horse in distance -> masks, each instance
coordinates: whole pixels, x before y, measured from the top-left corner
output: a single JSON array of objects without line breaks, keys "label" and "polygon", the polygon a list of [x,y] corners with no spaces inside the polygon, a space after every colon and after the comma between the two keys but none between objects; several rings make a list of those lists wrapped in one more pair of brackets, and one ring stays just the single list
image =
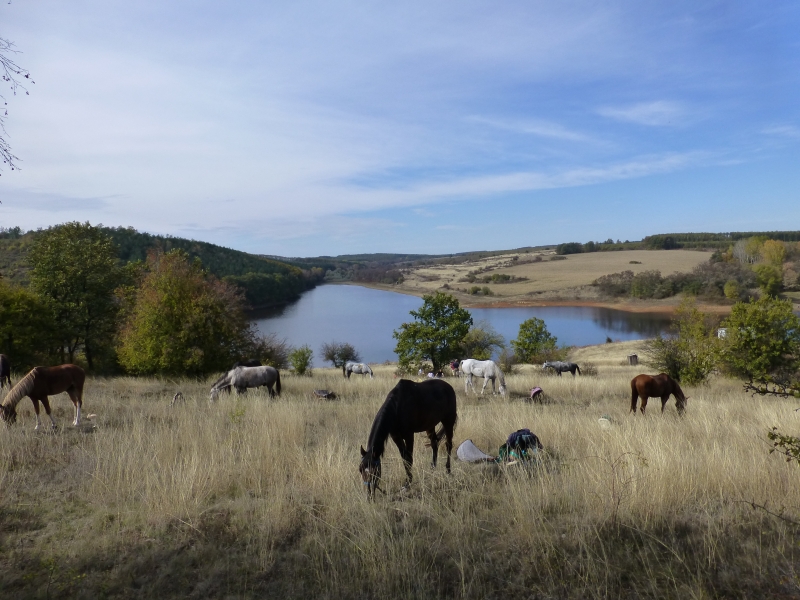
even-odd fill
[{"label": "horse in distance", "polygon": [[16,407],[23,397],[27,396],[31,398],[36,416],[36,431],[41,427],[39,403],[43,405],[54,430],[57,426],[52,415],[48,396],[66,392],[72,401],[75,408],[74,426],[80,425],[83,389],[86,375],[81,367],[71,364],[65,364],[60,366],[48,367],[39,366],[33,369],[14,386],[8,393],[0,406],[0,419],[10,425],[16,421],[17,416]]},{"label": "horse in distance", "polygon": [[655,376],[651,376],[646,374],[641,374],[635,377],[631,381],[631,407],[630,412],[636,414],[637,402],[641,396],[641,412],[644,416],[648,398],[653,397],[657,397],[661,398],[662,406],[661,411],[663,415],[665,406],[671,394],[675,396],[677,410],[679,415],[683,414],[685,410],[687,398],[684,394],[678,382],[665,373],[661,373]]},{"label": "horse in distance", "polygon": [[0,353],[0,388],[1,390],[6,383],[10,389],[12,387],[11,382],[10,374],[11,370],[11,366],[10,361],[6,355]]},{"label": "horse in distance", "polygon": [[343,373],[348,380],[351,374],[369,375],[371,379],[374,378],[373,372],[371,368],[367,364],[363,363],[358,363],[347,361],[343,367]]},{"label": "horse in distance", "polygon": [[389,393],[374,419],[369,435],[366,451],[362,445],[359,471],[369,499],[373,498],[381,478],[381,458],[384,454],[386,441],[390,436],[400,452],[407,476],[405,487],[411,484],[412,476],[414,433],[427,432],[432,450],[432,466],[436,467],[439,443],[445,436],[447,453],[446,470],[450,474],[453,432],[457,421],[457,404],[455,390],[442,379],[431,379],[418,383],[402,378]]},{"label": "horse in distance", "polygon": [[459,369],[465,378],[465,394],[471,387],[475,392],[473,384],[473,376],[484,378],[484,383],[480,393],[483,394],[490,380],[491,382],[493,395],[495,392],[495,379],[499,380],[499,386],[497,391],[502,395],[506,395],[506,389],[504,375],[497,364],[490,360],[482,361],[474,359],[463,359],[459,365]]},{"label": "horse in distance", "polygon": [[261,366],[259,367],[237,367],[231,370],[217,380],[213,385],[211,391],[211,401],[216,400],[222,391],[230,392],[234,388],[240,394],[245,393],[247,389],[267,386],[269,397],[273,398],[281,393],[281,382],[278,370],[270,366]]},{"label": "horse in distance", "polygon": [[576,372],[581,375],[580,367],[576,363],[560,361],[548,361],[543,363],[542,369],[552,368],[560,377],[563,372],[569,371],[574,377]]}]

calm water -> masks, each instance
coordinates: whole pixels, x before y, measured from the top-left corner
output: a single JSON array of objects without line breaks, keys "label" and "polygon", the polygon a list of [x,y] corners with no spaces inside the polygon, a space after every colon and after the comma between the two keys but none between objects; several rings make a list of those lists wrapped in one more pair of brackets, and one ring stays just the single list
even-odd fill
[{"label": "calm water", "polygon": [[[314,366],[324,366],[319,355],[321,343],[333,341],[352,343],[366,362],[395,361],[393,332],[403,323],[413,320],[408,311],[417,309],[423,304],[419,297],[349,285],[322,285],[304,294],[296,303],[271,312],[259,313],[253,320],[261,333],[273,332],[287,339],[292,346],[308,345],[314,349]],[[669,317],[662,314],[631,313],[612,309],[588,307],[530,307],[526,308],[479,308],[469,309],[475,321],[487,321],[509,341],[517,336],[520,323],[529,318],[536,317],[544,320],[548,329],[558,340],[559,345],[587,345],[604,343],[608,336],[614,340],[643,339],[665,331],[669,324]]]}]

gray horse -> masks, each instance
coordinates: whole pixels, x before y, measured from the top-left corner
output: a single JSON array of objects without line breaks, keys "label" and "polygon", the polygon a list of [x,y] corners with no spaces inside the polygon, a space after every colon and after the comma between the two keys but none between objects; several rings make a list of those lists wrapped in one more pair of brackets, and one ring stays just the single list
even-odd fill
[{"label": "gray horse", "polygon": [[506,391],[504,376],[497,364],[490,360],[482,361],[474,359],[465,359],[460,362],[459,369],[466,377],[465,384],[465,394],[471,387],[475,392],[472,381],[473,376],[484,377],[484,383],[481,390],[481,394],[483,394],[489,381],[492,383],[492,393],[495,393],[495,379],[499,379],[499,386],[498,390],[500,394],[505,395]]},{"label": "gray horse", "polygon": [[581,374],[581,371],[576,363],[559,361],[549,361],[542,364],[543,369],[552,368],[560,377],[563,372],[570,371],[574,378],[576,370],[578,374]]},{"label": "gray horse", "polygon": [[356,374],[368,375],[373,379],[373,372],[367,364],[363,363],[347,362],[343,367],[343,373],[345,377],[349,379],[351,374],[355,373]]},{"label": "gray horse", "polygon": [[[275,397],[276,393],[279,397],[281,390],[281,385],[279,372],[274,367],[268,366],[261,366],[259,367],[237,367],[228,372],[217,380],[212,387],[211,392],[211,400],[215,401],[222,391],[230,392],[232,388],[236,390],[238,394],[244,393],[249,388],[256,388],[262,386],[267,386],[270,398]],[[273,392],[273,384],[276,388]]]}]

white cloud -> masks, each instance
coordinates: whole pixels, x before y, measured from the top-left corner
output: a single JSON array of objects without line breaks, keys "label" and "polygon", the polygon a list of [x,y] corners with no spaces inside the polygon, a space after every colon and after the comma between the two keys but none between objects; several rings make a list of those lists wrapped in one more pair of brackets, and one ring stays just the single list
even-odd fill
[{"label": "white cloud", "polygon": [[687,111],[680,103],[662,100],[619,107],[601,107],[597,112],[602,116],[621,121],[650,126],[674,126],[683,124],[687,116]]}]

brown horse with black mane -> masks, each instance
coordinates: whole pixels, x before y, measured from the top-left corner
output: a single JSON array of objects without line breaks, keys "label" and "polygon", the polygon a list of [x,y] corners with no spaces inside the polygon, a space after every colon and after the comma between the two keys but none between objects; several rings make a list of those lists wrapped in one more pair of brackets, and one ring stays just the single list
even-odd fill
[{"label": "brown horse with black mane", "polygon": [[[366,451],[362,445],[359,470],[369,498],[372,498],[379,484],[381,475],[381,458],[384,452],[386,441],[390,436],[399,449],[407,475],[406,485],[411,484],[413,459],[414,433],[427,432],[432,450],[432,466],[436,466],[439,442],[445,436],[447,453],[446,470],[450,473],[453,431],[457,420],[456,394],[452,387],[441,379],[432,379],[418,383],[402,378],[391,391],[375,417],[369,436]],[[437,432],[436,427],[440,422],[442,426]]]},{"label": "brown horse with black mane", "polygon": [[678,382],[665,373],[660,373],[659,375],[653,376],[645,374],[641,374],[635,377],[631,381],[631,412],[636,413],[637,403],[639,396],[642,399],[640,411],[644,414],[648,399],[651,397],[657,397],[661,398],[663,412],[670,395],[674,395],[676,399],[676,403],[678,414],[682,415],[685,409],[687,398],[682,391]]},{"label": "brown horse with black mane", "polygon": [[78,426],[80,422],[83,390],[85,378],[85,374],[82,368],[71,363],[58,366],[50,367],[35,367],[10,390],[0,406],[0,419],[10,425],[17,420],[16,406],[24,396],[31,397],[36,415],[36,430],[40,428],[39,401],[43,404],[54,429],[56,424],[52,416],[48,396],[64,392],[68,394],[75,407],[75,418],[72,425]]}]

